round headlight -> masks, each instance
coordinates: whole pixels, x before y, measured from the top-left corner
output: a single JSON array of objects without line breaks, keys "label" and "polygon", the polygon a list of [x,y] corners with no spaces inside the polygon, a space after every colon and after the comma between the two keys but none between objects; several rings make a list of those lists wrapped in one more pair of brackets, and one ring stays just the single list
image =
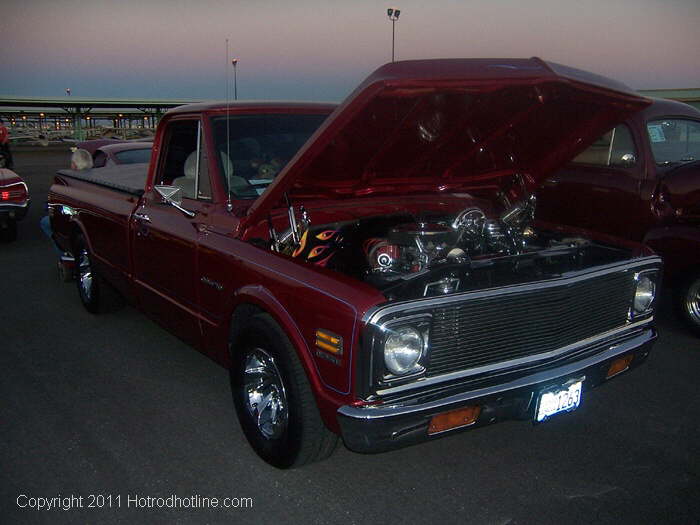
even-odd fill
[{"label": "round headlight", "polygon": [[633,308],[636,313],[642,313],[648,310],[654,300],[656,289],[654,280],[645,275],[641,275],[638,279],[635,294]]},{"label": "round headlight", "polygon": [[423,352],[423,338],[419,331],[412,327],[404,327],[393,330],[386,340],[384,346],[384,359],[386,366],[390,372],[396,375],[401,375],[411,371],[415,368]]}]

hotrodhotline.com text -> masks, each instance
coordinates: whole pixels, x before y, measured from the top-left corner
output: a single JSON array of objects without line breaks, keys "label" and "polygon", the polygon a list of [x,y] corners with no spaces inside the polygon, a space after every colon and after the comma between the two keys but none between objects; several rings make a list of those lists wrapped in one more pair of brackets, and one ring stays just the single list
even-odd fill
[{"label": "hotrodhotline.com text", "polygon": [[184,497],[173,494],[164,497],[144,496],[136,494],[129,494],[125,495],[117,494],[59,495],[49,497],[35,496],[20,494],[16,500],[17,507],[42,511],[68,511],[76,509],[156,509],[161,508],[184,509],[212,509],[217,508],[228,509],[243,508],[253,508],[253,498],[227,497],[222,498],[201,496],[197,494]]}]

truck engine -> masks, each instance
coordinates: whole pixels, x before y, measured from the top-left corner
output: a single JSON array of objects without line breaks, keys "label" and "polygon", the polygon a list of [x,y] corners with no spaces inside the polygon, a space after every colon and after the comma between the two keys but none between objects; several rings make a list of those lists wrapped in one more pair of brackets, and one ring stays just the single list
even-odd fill
[{"label": "truck engine", "polygon": [[534,225],[536,196],[530,195],[521,201],[504,207],[504,211],[494,216],[473,205],[451,214],[427,212],[418,215],[406,213],[361,218],[357,220],[318,225],[313,224],[311,214],[302,207],[297,214],[292,205],[288,207],[289,228],[280,234],[270,227],[270,249],[313,264],[344,273],[376,287],[391,300],[401,300],[523,283],[535,280],[555,277],[590,266],[623,260],[630,254],[619,248],[592,242],[579,236],[537,230]]}]

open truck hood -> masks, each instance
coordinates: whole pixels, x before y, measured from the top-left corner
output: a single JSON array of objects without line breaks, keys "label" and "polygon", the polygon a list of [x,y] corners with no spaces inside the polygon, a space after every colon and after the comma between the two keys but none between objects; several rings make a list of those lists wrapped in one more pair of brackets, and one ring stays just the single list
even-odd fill
[{"label": "open truck hood", "polygon": [[497,191],[504,180],[512,180],[512,174],[521,173],[531,189],[585,148],[600,135],[652,101],[638,95],[621,83],[586,72],[533,58],[529,59],[443,59],[396,62],[382,66],[373,73],[333,112],[248,211],[247,224],[256,223],[281,203],[286,191],[293,203],[305,198],[344,198],[387,194],[398,196],[414,193],[456,193],[493,188]]}]

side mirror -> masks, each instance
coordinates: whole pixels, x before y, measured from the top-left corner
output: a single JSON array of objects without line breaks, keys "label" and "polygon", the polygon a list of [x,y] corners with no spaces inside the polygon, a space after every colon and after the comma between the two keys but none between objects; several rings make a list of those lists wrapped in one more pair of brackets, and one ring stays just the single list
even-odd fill
[{"label": "side mirror", "polygon": [[161,198],[163,203],[172,205],[183,213],[188,217],[192,218],[196,215],[195,212],[186,209],[181,206],[182,201],[181,188],[175,186],[163,185],[157,185],[153,188]]}]

